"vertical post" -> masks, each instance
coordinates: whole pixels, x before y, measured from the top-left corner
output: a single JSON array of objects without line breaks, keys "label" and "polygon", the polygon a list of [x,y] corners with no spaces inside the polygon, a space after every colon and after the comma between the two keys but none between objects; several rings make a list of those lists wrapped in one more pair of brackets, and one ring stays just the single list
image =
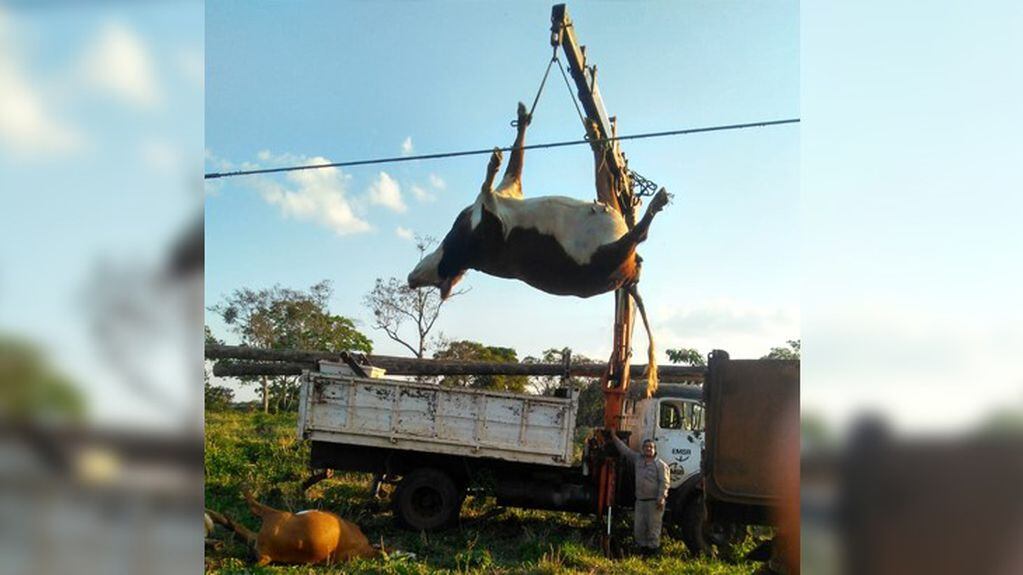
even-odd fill
[{"label": "vertical post", "polygon": [[[587,127],[588,134],[598,140],[591,143],[597,166],[605,166],[604,170],[597,168],[597,199],[618,210],[631,230],[635,223],[634,209],[635,205],[626,159],[617,142],[600,141],[616,135],[616,120],[607,114],[596,80],[596,66],[587,66],[585,48],[578,44],[573,24],[563,3],[552,7],[551,45],[563,48],[570,73],[576,85],[579,99],[591,126]],[[633,307],[630,297],[624,289],[615,291],[615,317],[613,333],[613,347],[608,369],[602,379],[605,401],[604,426],[613,432],[619,428],[625,395],[629,385]],[[605,522],[604,553],[611,554],[610,530],[611,510],[615,502],[617,468],[615,458],[605,458],[598,471],[598,514]]]}]

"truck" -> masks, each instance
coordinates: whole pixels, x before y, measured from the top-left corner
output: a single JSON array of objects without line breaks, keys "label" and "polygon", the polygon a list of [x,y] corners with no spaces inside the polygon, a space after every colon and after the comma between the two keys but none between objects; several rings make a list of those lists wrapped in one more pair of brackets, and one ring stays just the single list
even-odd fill
[{"label": "truck", "polygon": [[[600,433],[591,433],[580,450],[575,444],[579,391],[567,386],[549,396],[454,387],[382,377],[381,370],[366,367],[357,373],[346,365],[322,362],[318,371],[304,371],[300,390],[298,436],[310,442],[311,469],[370,472],[395,485],[391,501],[395,519],[407,529],[432,531],[456,524],[468,490],[481,487],[494,496],[499,506],[597,514],[597,480],[595,471],[601,457],[618,457]],[[659,456],[669,464],[671,483],[664,523],[679,527],[687,545],[695,549],[706,544],[704,536],[709,530],[705,511],[703,454],[706,444],[706,385],[662,383],[649,398],[639,386],[630,390],[623,407],[619,434],[635,450],[646,437],[655,440]],[[633,504],[632,473],[622,473],[616,489],[616,501],[625,508]],[[711,371],[727,369],[727,353],[722,359],[713,359]],[[712,372],[706,380],[716,381]]]}]

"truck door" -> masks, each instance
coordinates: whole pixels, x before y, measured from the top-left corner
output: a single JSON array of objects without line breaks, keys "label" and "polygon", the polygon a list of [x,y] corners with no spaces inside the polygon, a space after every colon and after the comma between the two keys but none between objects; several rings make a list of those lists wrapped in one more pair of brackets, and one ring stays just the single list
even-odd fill
[{"label": "truck door", "polygon": [[677,487],[692,475],[700,471],[701,452],[704,444],[703,421],[703,408],[700,403],[681,399],[661,399],[658,408],[658,414],[654,432],[654,439],[657,445],[658,454],[669,466],[671,473],[671,488]]}]

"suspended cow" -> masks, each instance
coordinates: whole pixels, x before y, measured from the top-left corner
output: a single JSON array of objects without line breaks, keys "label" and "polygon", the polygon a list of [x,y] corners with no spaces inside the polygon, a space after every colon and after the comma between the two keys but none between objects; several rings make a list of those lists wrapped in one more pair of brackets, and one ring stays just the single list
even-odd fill
[{"label": "suspended cow", "polygon": [[[408,277],[409,287],[436,286],[445,300],[469,268],[495,276],[520,280],[547,293],[585,298],[625,287],[636,301],[649,337],[648,392],[656,388],[656,365],[653,340],[643,305],[635,286],[639,279],[641,258],[636,254],[636,246],[646,239],[653,217],[668,203],[668,194],[663,188],[652,198],[642,219],[630,231],[621,213],[601,202],[586,202],[563,196],[524,198],[521,188],[525,130],[531,120],[521,102],[518,108],[517,134],[503,179],[495,189],[492,184],[502,161],[502,152],[495,148],[489,162],[484,183],[475,202],[461,212],[439,247],[421,260]],[[595,149],[596,174],[598,189],[610,180],[602,155]]]}]

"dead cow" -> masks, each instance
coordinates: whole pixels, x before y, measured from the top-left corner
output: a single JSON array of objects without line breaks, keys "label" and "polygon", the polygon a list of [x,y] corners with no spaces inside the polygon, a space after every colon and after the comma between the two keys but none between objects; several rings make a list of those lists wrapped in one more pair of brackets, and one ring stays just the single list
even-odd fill
[{"label": "dead cow", "polygon": [[294,513],[277,510],[256,501],[249,493],[244,495],[252,513],[263,519],[258,535],[216,511],[206,510],[207,515],[215,522],[221,524],[242,536],[255,549],[259,565],[274,563],[305,564],[332,563],[357,558],[372,558],[379,555],[379,551],[371,545],[358,526],[329,512],[311,510]]},{"label": "dead cow", "polygon": [[[520,280],[547,293],[584,298],[626,287],[636,302],[648,334],[648,391],[656,388],[656,366],[653,342],[644,308],[636,288],[639,278],[641,258],[636,254],[637,245],[646,239],[653,217],[668,203],[668,194],[663,188],[652,198],[642,219],[630,231],[621,213],[605,204],[558,196],[523,198],[521,187],[525,131],[530,119],[522,103],[518,107],[517,134],[505,173],[499,185],[492,187],[502,160],[501,150],[494,149],[481,190],[474,203],[461,212],[439,247],[421,260],[408,277],[409,287],[436,286],[445,300],[469,268],[495,276]],[[603,154],[595,147],[597,190],[606,189],[610,180],[609,169],[603,161]]]}]

